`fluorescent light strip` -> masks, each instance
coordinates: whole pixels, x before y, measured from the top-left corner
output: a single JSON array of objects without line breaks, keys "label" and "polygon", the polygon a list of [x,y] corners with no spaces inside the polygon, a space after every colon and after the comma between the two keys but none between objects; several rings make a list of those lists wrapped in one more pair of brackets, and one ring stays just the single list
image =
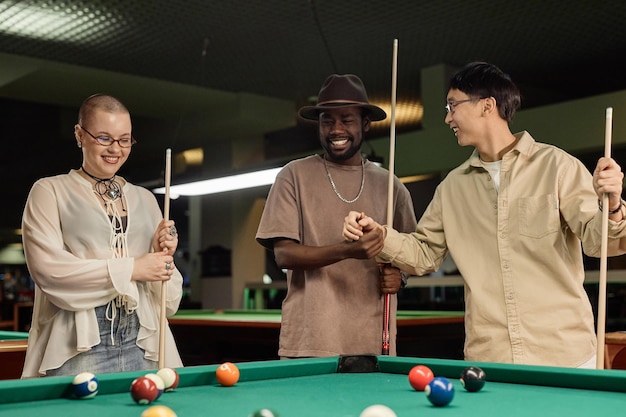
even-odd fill
[{"label": "fluorescent light strip", "polygon": [[[214,179],[197,181],[184,184],[170,186],[170,198],[176,198],[179,196],[195,196],[211,194],[251,188],[273,184],[278,172],[283,168],[274,168],[265,170],[235,175]],[[165,188],[161,187],[153,190],[154,194],[165,194]]]}]

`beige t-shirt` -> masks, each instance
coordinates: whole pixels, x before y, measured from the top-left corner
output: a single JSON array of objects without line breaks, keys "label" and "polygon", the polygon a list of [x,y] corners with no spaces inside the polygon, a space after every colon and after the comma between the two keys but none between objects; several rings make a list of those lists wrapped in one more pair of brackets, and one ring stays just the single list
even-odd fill
[{"label": "beige t-shirt", "polygon": [[[288,270],[288,293],[283,303],[279,355],[290,357],[312,356],[316,357],[357,354],[381,354],[384,298],[379,290],[379,272],[375,260],[348,259],[328,266],[312,270]],[[256,237],[260,244],[271,249],[275,239],[291,239],[307,246],[323,246],[343,241],[342,230],[344,218],[351,210],[363,211],[382,224],[386,219],[388,171],[368,161],[364,164],[365,180],[362,194],[358,200],[350,204],[341,201],[330,184],[321,156],[316,155],[290,162],[279,174],[269,194]],[[359,192],[362,175],[361,166],[347,166],[326,162],[339,193],[346,199],[353,199]],[[416,220],[409,191],[396,179],[394,197],[394,227],[408,232],[415,230]],[[396,326],[395,322],[396,296],[391,296],[390,354],[395,354]]]}]

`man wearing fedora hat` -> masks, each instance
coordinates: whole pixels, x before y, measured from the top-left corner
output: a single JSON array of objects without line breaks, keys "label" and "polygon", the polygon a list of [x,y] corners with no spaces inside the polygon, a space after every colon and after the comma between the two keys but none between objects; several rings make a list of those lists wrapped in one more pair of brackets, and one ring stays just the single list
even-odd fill
[{"label": "man wearing fedora hat", "polygon": [[[325,152],[289,162],[282,170],[270,190],[256,237],[259,243],[273,252],[279,267],[287,269],[288,291],[283,303],[279,355],[284,358],[348,355],[379,355],[382,350],[384,294],[391,293],[390,336],[390,354],[395,354],[397,292],[403,283],[399,270],[388,266],[379,268],[371,254],[380,248],[371,246],[373,239],[360,240],[357,244],[348,244],[340,233],[345,215],[350,210],[369,212],[382,222],[386,217],[386,200],[389,175],[388,171],[365,159],[360,152],[364,134],[370,129],[370,123],[386,119],[385,111],[370,103],[361,79],[353,74],[339,75],[335,74],[328,77],[322,85],[316,106],[305,106],[298,111],[301,118],[318,121],[320,143]],[[394,188],[394,228],[408,232],[415,230],[416,220],[411,197],[407,189],[395,177]]]}]

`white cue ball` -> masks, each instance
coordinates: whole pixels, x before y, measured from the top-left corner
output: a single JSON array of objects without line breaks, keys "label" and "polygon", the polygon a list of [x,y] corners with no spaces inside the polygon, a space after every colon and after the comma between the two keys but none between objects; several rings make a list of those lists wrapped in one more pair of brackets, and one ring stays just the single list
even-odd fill
[{"label": "white cue ball", "polygon": [[366,408],[361,412],[360,417],[397,417],[396,413],[390,408],[384,405],[380,404],[375,404],[377,405],[372,405]]}]

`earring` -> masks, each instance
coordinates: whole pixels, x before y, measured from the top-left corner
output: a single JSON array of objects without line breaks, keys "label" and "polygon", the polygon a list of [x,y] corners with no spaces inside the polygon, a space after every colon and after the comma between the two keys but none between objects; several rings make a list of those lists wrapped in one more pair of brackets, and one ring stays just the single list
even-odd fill
[{"label": "earring", "polygon": [[82,143],[81,142],[77,142],[77,146],[78,148],[82,148]]}]

